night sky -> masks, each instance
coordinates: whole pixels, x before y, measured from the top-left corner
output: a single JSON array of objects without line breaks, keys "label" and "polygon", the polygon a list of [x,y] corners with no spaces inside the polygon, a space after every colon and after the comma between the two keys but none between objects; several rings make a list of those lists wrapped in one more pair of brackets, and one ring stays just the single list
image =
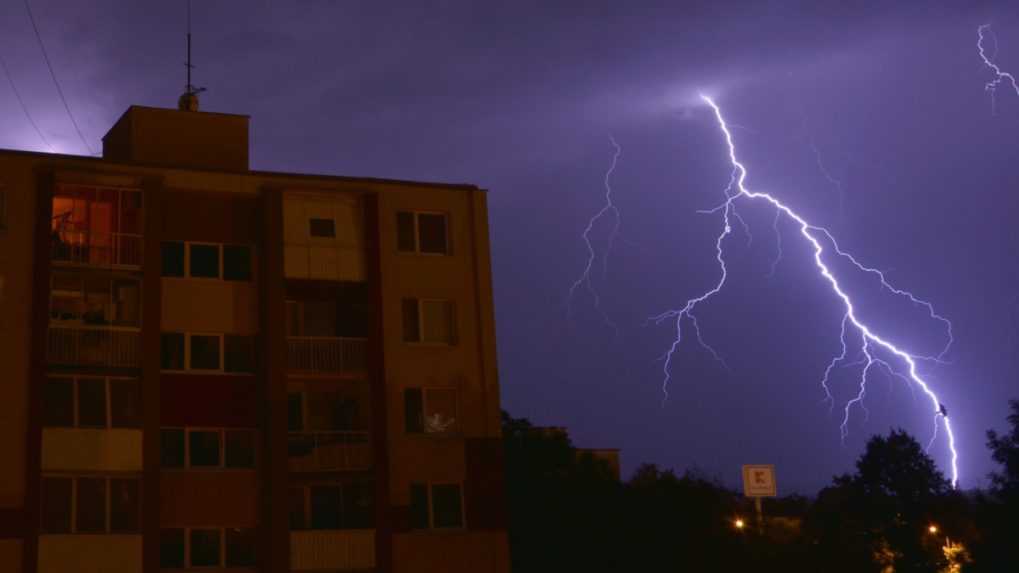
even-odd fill
[{"label": "night sky", "polygon": [[[1019,9],[1014,2],[948,9],[920,1],[863,13],[829,2],[409,2],[275,1],[194,3],[195,84],[208,87],[202,109],[252,115],[251,164],[256,169],[474,183],[489,190],[500,374],[504,408],[538,424],[567,426],[578,446],[622,448],[625,474],[642,461],[700,470],[736,486],[742,463],[776,463],[780,492],[812,492],[852,466],[867,437],[901,425],[925,443],[933,427],[931,405],[901,380],[875,372],[865,403],[871,415],[854,410],[846,445],[840,445],[841,405],[855,394],[859,367],[840,369],[832,380],[838,407],[830,414],[818,381],[839,346],[840,303],[817,275],[807,246],[787,221],[780,226],[785,254],[772,278],[767,276],[776,251],[772,209],[756,203],[739,206],[754,235],[749,245],[739,228],[725,243],[730,272],[725,290],[697,311],[704,337],[726,358],[728,372],[694,344],[684,344],[674,360],[669,400],[662,406],[662,356],[674,334],[671,324],[645,326],[645,320],[711,288],[719,277],[713,244],[721,228],[719,216],[696,213],[720,204],[730,171],[721,133],[697,91],[713,95],[731,122],[750,188],[771,192],[815,223],[826,225],[860,261],[886,271],[891,282],[929,300],[954,323],[956,341],[945,365],[925,364],[922,370],[949,410],[958,439],[962,487],[981,486],[993,466],[983,442],[986,429],[1004,426],[1008,398],[1019,398],[1019,269],[1016,191],[1019,187],[1019,96],[1002,87],[994,110],[983,85],[993,77],[976,52],[977,26],[989,22],[998,38],[996,61],[1019,73]],[[184,86],[184,2],[30,0],[53,67],[88,143],[97,151],[108,128],[130,104],[173,107]],[[58,152],[85,153],[47,72],[22,1],[0,5],[0,51],[31,113]],[[622,238],[594,277],[606,314],[621,327],[618,337],[603,322],[583,293],[567,318],[567,293],[588,256],[579,233],[604,202],[602,181],[612,157],[611,135],[623,149],[611,181],[622,218]],[[883,294],[861,274],[846,274],[846,283],[865,321],[903,347],[921,355],[940,351],[945,331],[919,307]],[[47,150],[0,77],[0,148]],[[605,219],[590,234],[600,256],[610,229]],[[944,469],[947,449],[941,439],[930,452]]]}]

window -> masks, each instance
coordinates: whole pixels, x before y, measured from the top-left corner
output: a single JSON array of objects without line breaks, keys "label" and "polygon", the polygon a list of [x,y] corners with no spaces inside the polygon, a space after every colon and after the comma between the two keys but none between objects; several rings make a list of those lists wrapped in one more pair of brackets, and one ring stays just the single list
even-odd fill
[{"label": "window", "polygon": [[51,252],[53,260],[102,266],[117,265],[140,266],[142,249],[142,196],[138,191],[67,184],[59,184],[52,199]]},{"label": "window", "polygon": [[231,335],[224,335],[224,369],[226,372],[239,373],[253,373],[255,370],[254,359],[254,341],[252,337]]},{"label": "window", "polygon": [[449,255],[448,226],[447,215],[442,213],[412,212],[397,212],[397,246],[399,251],[422,254]]},{"label": "window", "polygon": [[322,238],[335,238],[336,234],[335,229],[335,222],[333,219],[311,218],[309,221],[309,233],[311,237]]},{"label": "window", "polygon": [[162,276],[222,279],[229,281],[250,281],[252,277],[252,248],[246,245],[226,245],[222,244],[178,242],[164,242],[161,247],[162,259]]},{"label": "window", "polygon": [[405,432],[410,433],[454,433],[459,431],[457,411],[457,390],[453,388],[413,388],[404,390],[405,414]]},{"label": "window", "polygon": [[161,443],[160,460],[163,468],[194,469],[250,469],[256,466],[257,436],[255,430],[237,429],[220,429],[162,428],[161,433]]},{"label": "window", "polygon": [[101,428],[141,428],[141,408],[138,381],[134,379],[126,379],[80,376],[82,377],[49,377],[44,386],[44,426],[53,427]]},{"label": "window", "polygon": [[233,281],[250,281],[252,276],[250,247],[238,245],[223,245],[223,276],[224,280]]},{"label": "window", "polygon": [[110,533],[139,531],[140,513],[140,485],[138,479],[94,476],[84,477],[47,477],[42,478],[41,497],[42,529],[44,533]]},{"label": "window", "polygon": [[288,392],[288,429],[293,432],[310,431],[330,432],[335,431],[346,432],[363,430],[365,426],[360,414],[360,401],[356,398],[348,396],[336,391],[309,391],[305,392]]},{"label": "window", "polygon": [[189,348],[190,352],[189,369],[194,370],[221,370],[221,350],[220,346],[221,342],[221,336],[215,335],[189,335],[190,343]]},{"label": "window", "polygon": [[171,277],[185,277],[185,272],[186,261],[185,252],[185,245],[181,242],[163,242],[161,246],[162,276]]},{"label": "window", "polygon": [[455,344],[455,317],[454,302],[446,300],[411,299],[403,299],[402,307],[403,323],[403,338],[405,342],[419,342],[450,345]]},{"label": "window", "polygon": [[257,536],[254,529],[219,528],[177,528],[175,529],[162,529],[160,535],[160,567],[164,569],[176,569],[206,567],[250,567],[256,565],[256,550]]},{"label": "window", "polygon": [[312,529],[316,530],[367,529],[374,527],[374,490],[371,482],[355,482],[342,484],[322,484],[290,488],[290,529],[295,530]]},{"label": "window", "polygon": [[193,370],[249,374],[255,372],[255,337],[249,336],[215,334],[163,333],[161,347],[161,366],[162,370],[186,371]]},{"label": "window", "polygon": [[221,565],[220,554],[221,532],[219,529],[191,529],[189,537],[190,554],[189,565],[193,567],[209,566],[213,567]]},{"label": "window", "polygon": [[460,528],[464,526],[463,520],[462,487],[458,484],[428,484],[415,483],[411,485],[411,525],[412,529],[449,528]]},{"label": "window", "polygon": [[162,529],[160,533],[160,568],[184,568],[186,563],[186,533],[184,529]]},{"label": "window", "polygon": [[189,276],[196,278],[220,278],[220,245],[215,245],[189,243]]},{"label": "window", "polygon": [[161,370],[184,370],[186,354],[185,347],[185,333],[162,333],[161,338]]},{"label": "window", "polygon": [[226,540],[226,567],[248,567],[256,565],[256,548],[257,538],[253,529],[225,528]]},{"label": "window", "polygon": [[137,280],[102,277],[83,277],[54,272],[51,280],[50,301],[50,320],[54,322],[96,325],[139,326],[141,319],[141,293],[140,284]]}]

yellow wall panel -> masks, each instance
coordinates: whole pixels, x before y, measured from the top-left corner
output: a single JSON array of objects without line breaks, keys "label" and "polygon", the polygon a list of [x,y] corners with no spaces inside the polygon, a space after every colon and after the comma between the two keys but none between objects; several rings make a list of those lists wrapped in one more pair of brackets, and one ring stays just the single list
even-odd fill
[{"label": "yellow wall panel", "polygon": [[39,543],[38,573],[44,573],[142,573],[142,535],[89,535],[77,534],[75,535],[40,535]]},{"label": "yellow wall panel", "polygon": [[126,429],[108,429],[44,428],[42,435],[42,471],[70,470],[93,471],[142,471],[142,430]]}]

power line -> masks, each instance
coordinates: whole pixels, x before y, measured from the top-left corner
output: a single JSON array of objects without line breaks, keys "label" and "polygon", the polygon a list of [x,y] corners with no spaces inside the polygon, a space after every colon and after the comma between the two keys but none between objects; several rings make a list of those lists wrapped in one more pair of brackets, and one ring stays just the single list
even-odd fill
[{"label": "power line", "polygon": [[54,152],[56,151],[47,139],[31,115],[16,85],[3,57],[0,55],[0,68],[2,68],[5,75],[20,106],[26,117],[36,132],[47,147]]},{"label": "power line", "polygon": [[90,154],[95,155],[95,152],[89,144],[83,134],[70,108],[58,81],[43,42],[28,0],[24,0],[24,4],[28,13],[29,18],[36,37],[40,47],[46,64],[59,96],[68,115],[77,133],[83,144],[88,150]]}]

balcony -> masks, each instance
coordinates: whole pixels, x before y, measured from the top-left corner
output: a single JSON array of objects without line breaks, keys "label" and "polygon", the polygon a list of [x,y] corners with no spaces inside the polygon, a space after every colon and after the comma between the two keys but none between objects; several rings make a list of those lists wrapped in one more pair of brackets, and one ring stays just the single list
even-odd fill
[{"label": "balcony", "polygon": [[301,373],[352,374],[365,372],[367,363],[367,338],[307,337],[288,337],[288,371]]},{"label": "balcony", "polygon": [[344,471],[370,470],[372,463],[372,454],[367,432],[330,431],[326,432],[290,432],[288,439],[289,468],[291,472]]},{"label": "balcony", "polygon": [[373,529],[356,529],[354,530],[322,530],[292,531],[290,535],[290,571],[345,570],[372,570],[375,566],[375,537]]},{"label": "balcony", "polygon": [[101,326],[66,326],[50,325],[48,332],[47,359],[50,364],[74,366],[125,367],[138,367],[140,363],[140,330],[136,328]]},{"label": "balcony", "polygon": [[51,242],[51,260],[56,263],[94,267],[139,269],[142,263],[143,241],[142,235],[126,233],[100,233],[87,231],[55,230]]}]

